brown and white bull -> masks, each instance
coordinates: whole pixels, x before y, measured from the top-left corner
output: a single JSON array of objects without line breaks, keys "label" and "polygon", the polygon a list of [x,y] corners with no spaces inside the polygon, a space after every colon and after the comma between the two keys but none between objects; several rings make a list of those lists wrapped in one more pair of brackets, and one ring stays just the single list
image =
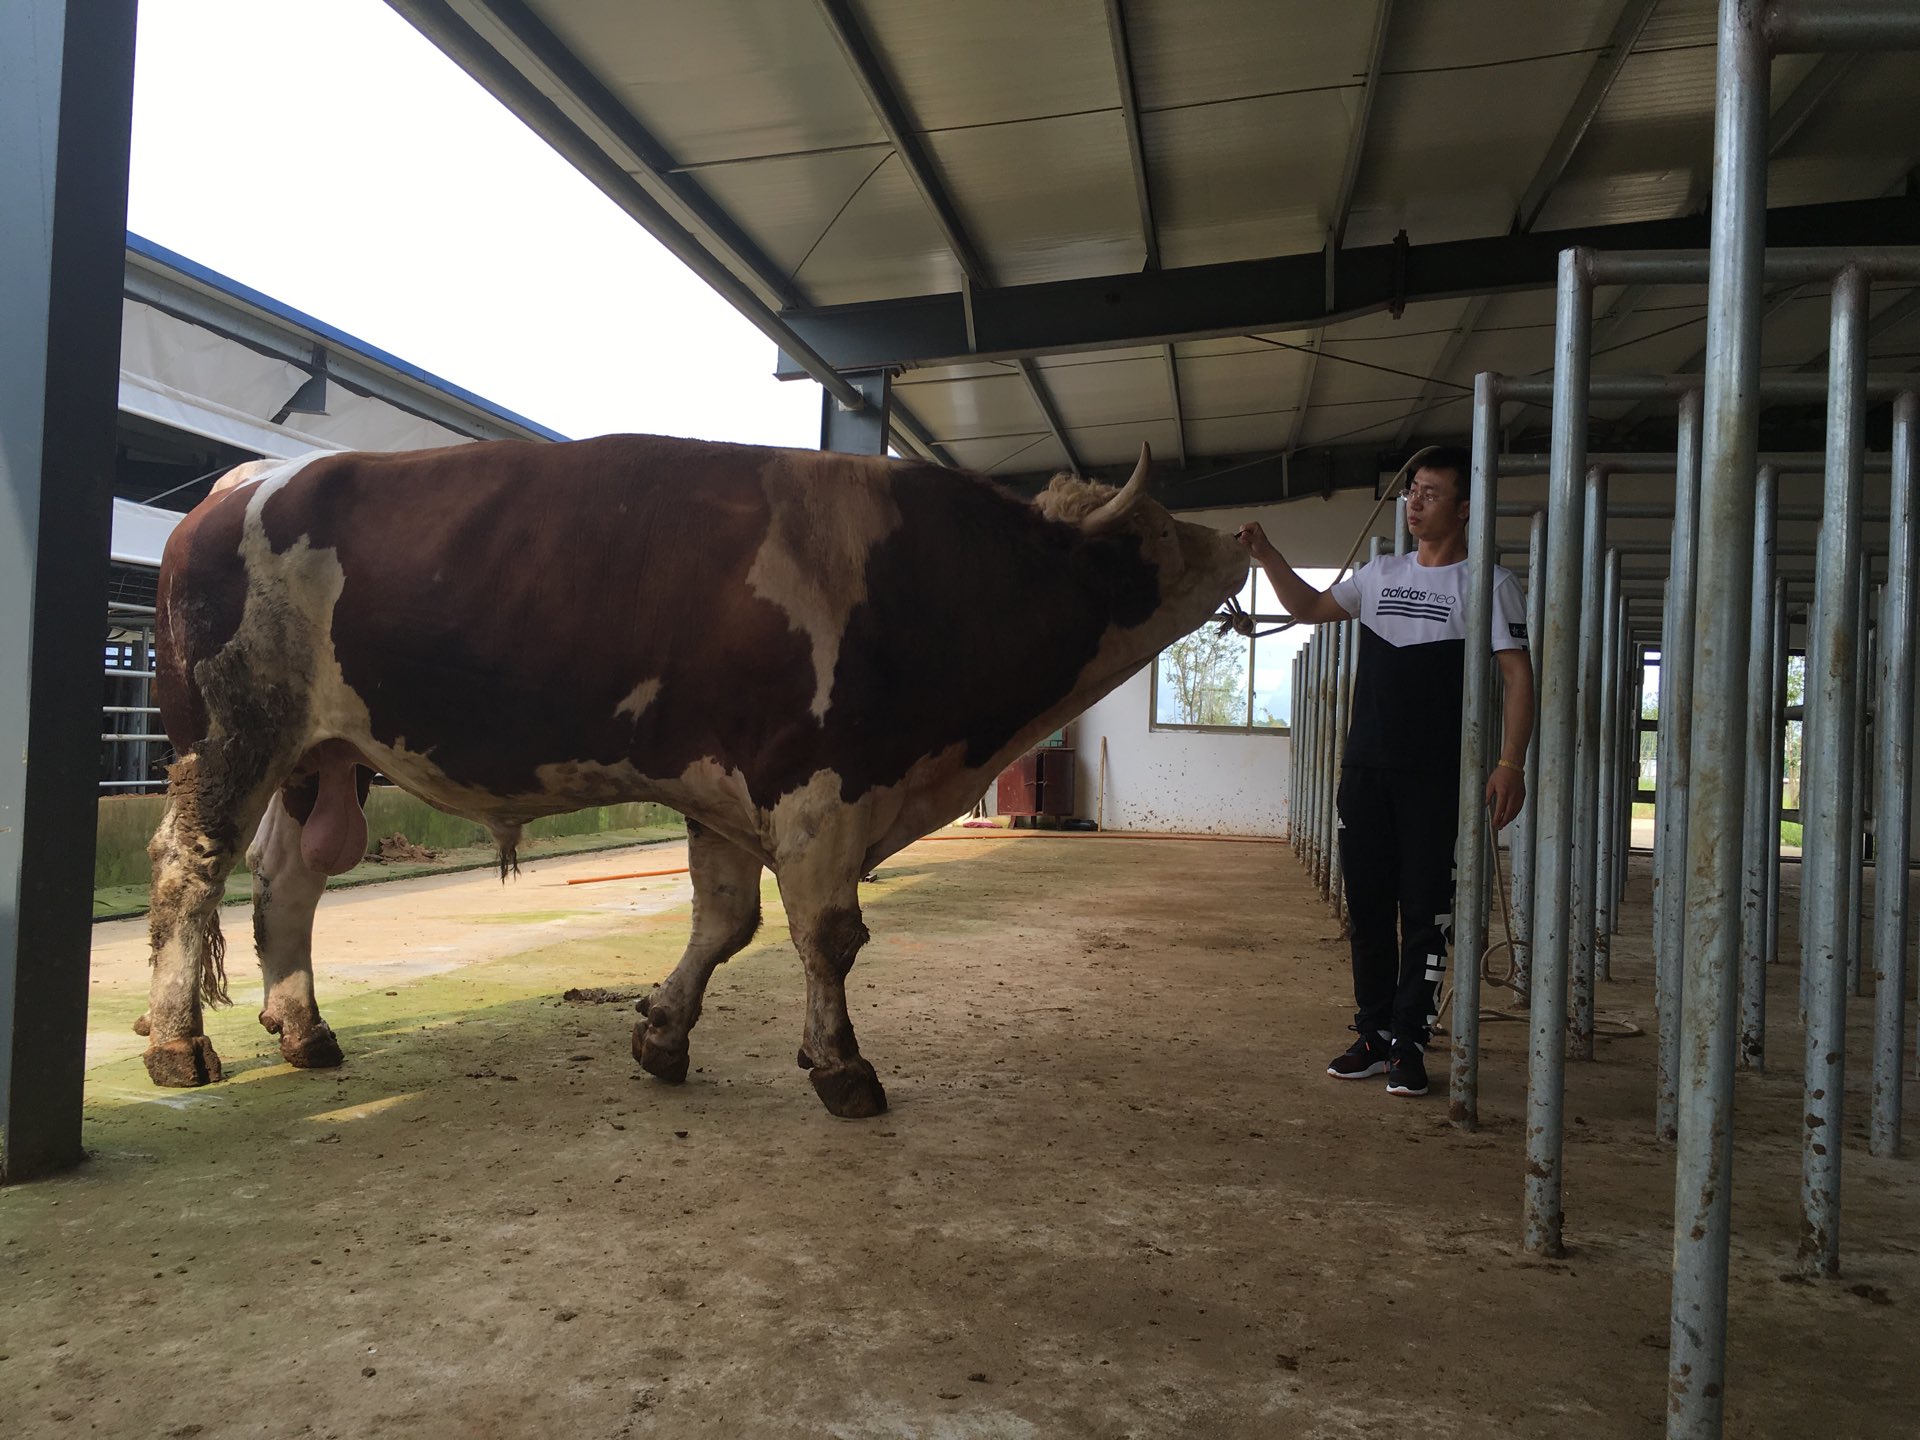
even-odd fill
[{"label": "brown and white bull", "polygon": [[632,1049],[646,1071],[681,1081],[708,977],[756,933],[762,866],[774,870],[807,978],[802,1064],[831,1113],[867,1117],[885,1109],[884,1089],[854,1040],[842,983],[867,936],[856,891],[863,872],[973,803],[1000,768],[1205,619],[1243,583],[1248,562],[1231,536],[1173,519],[1146,495],[1148,454],[1121,490],[1061,477],[1029,503],[982,479],[920,463],[639,436],[547,445],[501,442],[406,454],[339,454],[240,467],[179,525],[166,549],[157,599],[158,705],[177,754],[168,809],[153,842],[152,979],[145,1063],[156,1084],[187,1087],[221,1079],[220,1060],[202,1030],[202,1004],[226,1001],[218,900],[249,835],[265,1024],[295,1066],[337,1065],[342,1051],[314,1002],[311,922],[326,879],[365,853],[364,782],[374,770],[436,807],[486,824],[509,864],[525,821],[590,805],[655,800],[687,816],[694,919],[685,956],[645,1002]]}]

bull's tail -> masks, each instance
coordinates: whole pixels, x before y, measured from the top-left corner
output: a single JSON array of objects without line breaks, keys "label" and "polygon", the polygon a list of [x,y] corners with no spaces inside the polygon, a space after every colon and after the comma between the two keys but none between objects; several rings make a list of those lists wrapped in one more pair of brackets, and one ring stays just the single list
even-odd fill
[{"label": "bull's tail", "polygon": [[229,995],[225,963],[226,944],[216,911],[207,917],[203,933],[203,959],[199,979],[199,987],[202,1000],[211,1007],[225,1007],[232,1003]]}]

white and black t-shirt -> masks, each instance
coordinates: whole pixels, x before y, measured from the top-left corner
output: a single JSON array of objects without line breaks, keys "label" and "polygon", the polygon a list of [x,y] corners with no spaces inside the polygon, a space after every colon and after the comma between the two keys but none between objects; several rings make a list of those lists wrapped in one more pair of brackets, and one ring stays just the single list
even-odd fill
[{"label": "white and black t-shirt", "polygon": [[[1408,770],[1458,769],[1464,662],[1466,593],[1470,578],[1467,561],[1427,568],[1411,553],[1373,559],[1327,592],[1349,614],[1360,620],[1360,645],[1353,699],[1353,718],[1345,754],[1346,764]],[[1524,596],[1513,573],[1495,566],[1492,611],[1492,646],[1495,651],[1527,648]]]}]

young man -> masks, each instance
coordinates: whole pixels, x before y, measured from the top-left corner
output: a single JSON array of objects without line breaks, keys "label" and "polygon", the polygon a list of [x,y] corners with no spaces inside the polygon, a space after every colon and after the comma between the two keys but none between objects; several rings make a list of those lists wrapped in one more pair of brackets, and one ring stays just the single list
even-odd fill
[{"label": "young man", "polygon": [[[1302,580],[1254,522],[1242,527],[1238,538],[1267,574],[1282,605],[1297,620],[1317,624],[1359,618],[1360,642],[1349,732],[1337,797],[1340,853],[1350,922],[1358,1040],[1327,1067],[1337,1079],[1363,1079],[1386,1072],[1391,1095],[1424,1095],[1429,1087],[1423,1059],[1451,938],[1468,575],[1465,539],[1470,463],[1464,450],[1439,448],[1418,468],[1407,491],[1407,526],[1418,548],[1406,556],[1383,555],[1321,593]],[[1522,592],[1511,572],[1495,567],[1491,640],[1505,685],[1504,747],[1484,790],[1496,830],[1511,822],[1524,804],[1523,763],[1534,715]],[[1478,985],[1469,979],[1459,1003],[1474,1003]]]}]

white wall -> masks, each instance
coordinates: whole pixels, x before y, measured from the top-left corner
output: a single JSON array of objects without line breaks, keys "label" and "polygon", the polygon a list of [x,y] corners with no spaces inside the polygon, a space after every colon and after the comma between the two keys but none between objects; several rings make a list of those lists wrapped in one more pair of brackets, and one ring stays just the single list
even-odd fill
[{"label": "white wall", "polygon": [[[1226,734],[1150,729],[1150,666],[1089,709],[1073,726],[1072,743],[1077,751],[1079,815],[1090,820],[1097,814],[1101,739],[1106,739],[1108,754],[1104,823],[1108,829],[1271,836],[1287,833],[1292,738],[1276,734]],[[1231,532],[1250,519],[1259,521],[1289,562],[1299,569],[1331,569],[1342,563],[1375,503],[1371,493],[1344,491],[1327,500],[1316,498],[1233,511],[1183,512],[1178,518]],[[1393,516],[1391,505],[1384,510],[1375,533],[1388,537]]]}]

